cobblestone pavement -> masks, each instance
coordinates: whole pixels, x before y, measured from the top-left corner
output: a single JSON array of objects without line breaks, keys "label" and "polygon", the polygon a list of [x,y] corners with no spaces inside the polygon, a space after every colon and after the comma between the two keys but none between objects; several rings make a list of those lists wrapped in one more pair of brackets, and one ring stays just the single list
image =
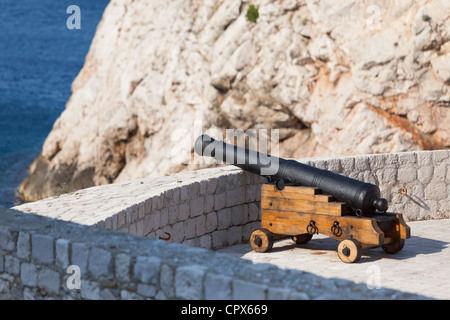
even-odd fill
[{"label": "cobblestone pavement", "polygon": [[407,222],[411,229],[411,238],[406,240],[403,250],[396,254],[392,255],[387,254],[380,248],[365,250],[359,262],[354,264],[348,264],[341,262],[336,253],[337,244],[335,240],[322,235],[315,236],[308,244],[301,246],[294,245],[290,239],[276,241],[272,250],[266,253],[254,253],[249,244],[236,245],[217,251],[259,263],[269,263],[284,269],[295,269],[310,272],[326,278],[338,278],[350,280],[359,283],[366,283],[370,288],[379,286],[422,295],[437,299],[450,299],[450,219],[443,220],[434,220]]}]

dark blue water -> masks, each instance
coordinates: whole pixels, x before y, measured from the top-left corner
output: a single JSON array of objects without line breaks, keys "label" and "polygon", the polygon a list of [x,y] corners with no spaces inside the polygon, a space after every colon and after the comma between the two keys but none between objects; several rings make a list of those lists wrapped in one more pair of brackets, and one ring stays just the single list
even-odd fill
[{"label": "dark blue water", "polygon": [[[64,109],[71,92],[71,84],[80,71],[99,22],[109,0],[0,0],[0,206],[11,207],[16,202],[15,191],[21,181],[27,177],[29,166],[40,151],[45,138],[51,130],[54,122]],[[68,30],[66,22],[71,15],[65,12],[70,5],[77,5],[81,11],[81,29]]]}]

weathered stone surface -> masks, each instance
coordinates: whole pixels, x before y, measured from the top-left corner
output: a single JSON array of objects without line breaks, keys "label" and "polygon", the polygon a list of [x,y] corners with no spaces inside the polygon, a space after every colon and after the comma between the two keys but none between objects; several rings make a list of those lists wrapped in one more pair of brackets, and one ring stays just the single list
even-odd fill
[{"label": "weathered stone surface", "polygon": [[34,264],[26,263],[22,263],[21,266],[21,281],[24,285],[32,287],[32,286],[36,286],[37,282],[37,269],[35,265]]},{"label": "weathered stone surface", "polygon": [[450,53],[445,54],[447,55],[442,55],[442,54],[437,56],[433,59],[431,61],[433,68],[433,69],[439,78],[442,82],[448,85],[450,85]]},{"label": "weathered stone surface", "polygon": [[100,248],[92,248],[90,251],[88,261],[88,269],[91,274],[96,278],[104,277],[109,278],[113,277],[112,270],[113,272],[112,265],[112,256],[110,252],[104,249]]},{"label": "weathered stone surface", "polygon": [[29,233],[25,232],[20,232],[18,237],[17,250],[17,254],[19,258],[28,259],[29,259],[31,251],[31,238]]},{"label": "weathered stone surface", "polygon": [[[397,288],[374,290],[366,285],[367,279],[366,264],[352,266],[362,271],[349,281],[347,270],[334,267],[338,259],[333,251],[317,255],[309,253],[316,248],[304,248],[305,253],[295,253],[300,258],[302,271],[292,269],[292,259],[288,259],[278,267],[268,263],[255,263],[267,255],[258,255],[254,262],[234,258],[222,252],[187,247],[179,244],[144,238],[113,231],[100,229],[0,208],[0,223],[2,232],[11,235],[13,244],[19,241],[17,236],[25,227],[30,235],[42,235],[33,239],[34,246],[42,241],[45,248],[48,238],[57,239],[55,247],[69,248],[71,263],[81,263],[90,270],[77,275],[77,267],[70,272],[61,269],[61,250],[56,248],[56,258],[50,263],[31,257],[29,262],[19,257],[16,249],[0,255],[0,299],[7,299],[178,299],[223,299],[227,300],[300,299],[342,298],[349,299],[425,299],[429,297],[448,298],[445,274],[448,268],[442,256],[447,254],[445,246],[448,241],[448,220],[416,222],[411,226],[417,236],[407,241],[415,242],[405,248],[405,259],[381,259],[383,251],[371,251],[369,256],[376,255],[374,259],[368,257],[367,265],[374,264],[386,272],[394,262],[397,268],[404,268],[406,275],[423,273],[421,280],[410,283],[403,278],[393,277],[398,281],[389,281],[389,287]],[[111,266],[111,278],[103,277],[103,271],[97,272],[91,267],[102,261]],[[423,272],[422,263],[417,263],[421,259],[433,262],[435,273]],[[271,260],[285,254],[292,254],[293,250],[274,250]],[[429,207],[435,205],[440,210],[448,211],[448,201],[436,202]],[[239,257],[248,256],[248,243],[242,252],[235,252]],[[318,264],[330,263],[331,268],[317,268]],[[424,249],[429,251],[429,255],[423,255]],[[227,230],[221,230],[222,234],[226,236]],[[89,253],[82,257],[81,251]],[[420,239],[430,239],[426,243]],[[423,287],[423,279],[427,280]]]},{"label": "weathered stone surface", "polygon": [[177,268],[175,275],[175,292],[177,297],[183,299],[198,300],[203,298],[203,279],[205,275],[206,268],[199,265],[193,265],[191,266],[185,266]]},{"label": "weathered stone surface", "polygon": [[232,296],[232,292],[231,288],[232,282],[232,278],[227,276],[219,275],[211,273],[208,273],[205,278],[204,283],[205,297],[209,300],[231,300]]},{"label": "weathered stone surface", "polygon": [[138,257],[136,263],[134,267],[134,277],[137,281],[150,284],[155,284],[158,282],[161,262],[160,258],[150,257]]},{"label": "weathered stone surface", "polygon": [[81,274],[83,276],[87,270],[88,262],[89,250],[87,245],[83,243],[73,243],[71,247],[71,264],[76,265],[80,268]]},{"label": "weathered stone surface", "polygon": [[130,281],[130,273],[129,275],[130,270],[131,258],[129,255],[122,253],[116,255],[115,262],[115,274],[118,280],[121,281],[126,282]]},{"label": "weathered stone surface", "polygon": [[266,296],[267,286],[259,284],[254,284],[246,281],[238,280],[234,280],[232,286],[233,284],[233,299],[238,300],[265,300]]},{"label": "weathered stone surface", "polygon": [[203,214],[204,212],[204,207],[205,199],[204,197],[200,197],[190,201],[190,215],[191,217],[195,217]]},{"label": "weathered stone surface", "polygon": [[20,263],[19,259],[13,256],[8,256],[10,255],[6,256],[5,255],[4,267],[5,271],[11,274],[18,275],[20,272]]},{"label": "weathered stone surface", "polygon": [[[450,146],[449,72],[450,38],[449,2],[440,0],[400,1],[388,0],[381,5],[355,1],[275,1],[256,0],[252,3],[260,9],[256,24],[244,18],[250,2],[237,0],[186,2],[182,0],[167,2],[149,1],[113,0],[108,6],[81,71],[72,86],[72,97],[44,143],[41,153],[30,167],[30,176],[19,188],[24,200],[34,200],[92,186],[199,168],[191,159],[194,138],[205,131],[218,135],[224,128],[257,129],[279,129],[279,155],[294,158],[317,156],[399,152],[412,150],[445,148]],[[180,199],[193,199],[209,190],[222,187],[211,180],[204,185],[180,190]],[[231,189],[227,188],[226,202],[241,204]],[[223,209],[223,199],[215,197],[214,210]],[[210,208],[211,203],[209,198],[204,207]],[[168,198],[155,205],[161,207]]]},{"label": "weathered stone surface", "polygon": [[60,274],[57,272],[49,268],[44,268],[39,271],[37,279],[37,283],[38,287],[40,287],[46,290],[47,292],[56,294],[59,293],[60,287]]},{"label": "weathered stone surface", "polygon": [[50,236],[46,235],[34,234],[31,236],[32,244],[32,257],[42,262],[47,263],[52,263],[54,258],[54,239]]},{"label": "weathered stone surface", "polygon": [[56,254],[55,259],[56,265],[60,266],[62,268],[67,268],[69,265],[69,245],[70,241],[66,239],[58,239],[55,244],[55,250]]},{"label": "weathered stone surface", "polygon": [[14,241],[13,236],[8,230],[1,228],[0,229],[0,249],[6,250],[7,251],[11,251],[14,249],[15,245]]}]

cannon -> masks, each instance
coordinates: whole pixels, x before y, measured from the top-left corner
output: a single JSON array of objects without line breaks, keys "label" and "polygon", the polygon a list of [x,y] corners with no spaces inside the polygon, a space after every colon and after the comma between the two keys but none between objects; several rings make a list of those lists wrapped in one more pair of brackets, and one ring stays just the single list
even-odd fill
[{"label": "cannon", "polygon": [[261,186],[261,228],[254,231],[250,236],[250,244],[255,252],[266,252],[271,249],[276,239],[291,237],[294,242],[299,245],[308,243],[314,234],[323,234],[340,241],[337,248],[338,256],[344,262],[351,263],[359,261],[363,249],[381,246],[386,253],[397,253],[403,248],[405,239],[410,238],[410,229],[404,221],[402,214],[388,212],[388,201],[380,196],[380,190],[378,186],[304,164],[294,160],[280,158],[216,140],[205,134],[198,137],[193,148],[198,155],[212,157],[218,161],[236,166],[242,169],[267,178],[267,182]]},{"label": "cannon", "polygon": [[348,203],[355,211],[359,215],[365,215],[370,216],[377,210],[383,212],[387,211],[388,207],[388,201],[380,197],[380,191],[378,186],[360,181],[325,170],[303,164],[297,161],[283,159],[225,143],[214,139],[206,135],[201,135],[196,141],[194,149],[200,155],[208,155],[219,161],[232,164],[245,170],[256,174],[269,177],[269,180],[274,181],[279,189],[282,189],[284,185],[288,184],[298,186],[303,186],[317,188],[332,195],[339,201]]}]

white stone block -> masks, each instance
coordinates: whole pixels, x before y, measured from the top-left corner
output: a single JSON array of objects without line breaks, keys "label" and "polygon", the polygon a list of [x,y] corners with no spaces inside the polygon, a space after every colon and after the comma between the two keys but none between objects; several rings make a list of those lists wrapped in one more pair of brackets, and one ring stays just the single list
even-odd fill
[{"label": "white stone block", "polygon": [[60,274],[57,272],[49,268],[45,267],[40,270],[39,269],[37,280],[37,286],[44,289],[49,293],[58,294],[61,287]]},{"label": "white stone block", "polygon": [[259,217],[259,208],[257,204],[255,203],[249,203],[248,206],[248,215],[249,213],[248,220],[251,221],[256,221]]},{"label": "white stone block", "polygon": [[115,275],[116,277],[119,281],[128,282],[130,281],[130,273],[129,275],[130,269],[131,258],[128,254],[122,253],[120,253],[116,255],[115,262]]},{"label": "white stone block", "polygon": [[205,199],[204,197],[200,197],[195,199],[190,200],[190,217],[195,217],[203,214],[204,212],[204,205]]},{"label": "white stone block", "polygon": [[204,215],[202,215],[195,218],[196,230],[196,235],[197,237],[202,236],[206,233],[206,216]]},{"label": "white stone block", "polygon": [[403,167],[405,168],[400,168],[397,173],[397,178],[399,183],[409,183],[415,181],[417,178],[417,170],[413,167]]},{"label": "white stone block", "polygon": [[135,280],[142,283],[153,284],[158,284],[161,265],[161,261],[159,258],[155,257],[141,256],[137,257],[133,272]]},{"label": "white stone block", "polygon": [[29,233],[22,231],[19,234],[17,244],[17,254],[19,258],[25,259],[29,259],[31,252],[31,238]]},{"label": "white stone block", "polygon": [[398,158],[398,162],[399,166],[406,166],[417,163],[417,154],[414,152],[407,152],[403,153],[399,153],[397,154]]},{"label": "white stone block", "polygon": [[81,274],[81,278],[86,273],[87,269],[89,250],[88,246],[84,243],[73,243],[71,246],[71,264],[76,265],[80,268]]},{"label": "white stone block", "polygon": [[169,220],[169,224],[172,224],[178,221],[179,206],[170,206],[168,210]]},{"label": "white stone block", "polygon": [[55,243],[55,249],[56,255],[55,259],[56,265],[60,267],[66,269],[69,265],[69,245],[70,241],[66,239],[58,239]]},{"label": "white stone block", "polygon": [[418,180],[422,183],[429,183],[431,180],[433,176],[434,168],[431,166],[422,166],[424,167],[420,167],[417,172]]},{"label": "white stone block", "polygon": [[175,296],[174,279],[174,272],[171,267],[165,264],[164,263],[161,267],[160,278],[160,286],[166,297],[171,298]]},{"label": "white stone block", "polygon": [[269,287],[267,293],[267,300],[288,300],[289,297],[292,291],[291,289],[285,288],[277,288]]},{"label": "white stone block", "polygon": [[174,242],[181,243],[185,238],[185,222],[182,221],[182,222],[175,223],[172,227],[172,241]]},{"label": "white stone block", "polygon": [[82,278],[81,281],[81,296],[83,299],[90,300],[97,300],[101,299],[100,291],[100,287],[99,282],[86,280]]},{"label": "white stone block", "polygon": [[449,163],[442,162],[444,163],[437,164],[435,165],[434,170],[433,180],[438,181],[445,181],[447,169],[449,167]]},{"label": "white stone block", "polygon": [[425,191],[425,196],[426,200],[441,200],[446,199],[448,198],[448,194],[447,185],[443,182],[437,182],[435,183],[431,183],[427,185],[424,191]]},{"label": "white stone block", "polygon": [[212,245],[212,249],[216,249],[225,247],[227,244],[227,230],[217,230],[219,231],[214,231],[211,235]]},{"label": "white stone block", "polygon": [[354,162],[355,162],[353,157],[345,157],[340,159],[340,163],[342,168],[342,174],[346,175],[354,170]]},{"label": "white stone block", "polygon": [[385,155],[384,162],[386,165],[387,166],[397,166],[398,164],[398,154],[396,153],[389,153]]},{"label": "white stone block", "polygon": [[205,296],[204,298],[207,300],[232,300],[232,288],[231,290],[232,282],[232,278],[227,276],[208,273],[205,278],[204,284]]},{"label": "white stone block", "polygon": [[234,279],[232,285],[233,295],[232,300],[265,300],[267,287],[266,285],[259,284],[245,281],[237,279]]},{"label": "white stone block", "polygon": [[417,157],[417,162],[420,167],[425,166],[430,166],[433,164],[432,157],[432,153],[429,151],[420,151],[416,153]]},{"label": "white stone block", "polygon": [[21,282],[23,285],[31,287],[35,287],[37,283],[37,270],[35,265],[30,263],[22,263],[21,266],[21,273],[20,271]]},{"label": "white stone block", "polygon": [[142,219],[145,215],[146,214],[145,209],[145,202],[140,202],[138,205],[138,214],[137,219]]},{"label": "white stone block", "polygon": [[214,211],[215,198],[214,195],[207,195],[205,196],[204,211],[205,213],[209,213],[213,211]]},{"label": "white stone block", "polygon": [[382,175],[382,179],[381,181],[383,185],[391,185],[396,183],[397,179],[397,169],[393,169],[387,168],[388,169],[384,169]]},{"label": "white stone block", "polygon": [[126,217],[126,224],[129,225],[130,225],[136,222],[138,217],[139,206],[135,204],[130,207],[126,209],[125,213]]},{"label": "white stone block", "polygon": [[179,205],[178,220],[180,221],[184,221],[188,219],[190,214],[190,206],[188,202],[184,202],[186,203],[182,203]]},{"label": "white stone block", "polygon": [[144,207],[144,215],[147,215],[151,213],[152,211],[152,198],[149,198],[145,200]]},{"label": "white stone block", "polygon": [[355,170],[359,172],[363,172],[369,170],[370,170],[370,166],[368,157],[362,156],[356,156],[355,159]]},{"label": "white stone block", "polygon": [[90,250],[88,261],[88,269],[91,274],[97,279],[104,277],[109,279],[113,278],[112,261],[112,254],[107,250],[100,248],[95,247]]},{"label": "white stone block", "polygon": [[220,178],[212,178],[207,181],[207,188],[206,190],[207,194],[211,194],[209,195],[215,194],[218,183],[218,179]]},{"label": "white stone block", "polygon": [[243,204],[232,208],[235,210],[232,210],[232,224],[235,225],[241,225],[247,223],[249,220],[249,211],[248,206],[247,204]]},{"label": "white stone block", "polygon": [[156,295],[156,287],[152,285],[140,284],[138,284],[137,288],[137,292],[138,294],[147,298],[154,298]]},{"label": "white stone block", "polygon": [[177,268],[175,274],[175,293],[177,298],[191,300],[198,300],[203,299],[203,281],[207,269],[200,265],[191,265],[187,266],[182,266]]},{"label": "white stone block", "polygon": [[117,214],[117,229],[119,229],[126,225],[126,215],[125,210],[121,211]]},{"label": "white stone block", "polygon": [[18,275],[20,272],[20,263],[19,259],[14,256],[10,255],[6,255],[4,261],[4,268],[7,274],[8,273],[14,275]]},{"label": "white stone block", "polygon": [[219,230],[228,228],[231,224],[231,208],[227,208],[217,211],[217,215],[218,225],[217,227]]},{"label": "white stone block", "polygon": [[199,184],[199,195],[205,195],[207,190],[207,181],[205,180],[199,182],[200,186]]},{"label": "white stone block", "polygon": [[184,222],[185,228],[185,235],[186,239],[189,239],[195,237],[196,233],[196,220],[193,218],[190,219]]},{"label": "white stone block", "polygon": [[153,218],[153,230],[159,229],[161,226],[161,213],[158,209],[158,211],[152,212]]},{"label": "white stone block", "polygon": [[226,194],[227,199],[226,200],[226,207],[230,207],[238,205],[245,203],[246,193],[245,187],[237,187],[237,188],[227,191]]},{"label": "white stone block", "polygon": [[190,187],[187,185],[185,185],[180,187],[180,201],[185,201],[189,199],[188,188]]},{"label": "white stone block", "polygon": [[235,226],[228,229],[227,230],[227,241],[228,245],[234,245],[240,243],[242,240],[242,226]]},{"label": "white stone block", "polygon": [[211,235],[207,235],[209,234],[202,236],[199,239],[199,245],[201,248],[210,249],[212,244]]},{"label": "white stone block", "polygon": [[200,183],[198,182],[194,182],[189,185],[188,186],[188,199],[190,199],[197,198],[199,194],[200,187]]},{"label": "white stone block", "polygon": [[[450,151],[448,150],[436,150],[432,152],[433,162],[437,165],[438,165],[444,162],[450,155]],[[447,162],[448,164],[448,161]]]},{"label": "white stone block", "polygon": [[217,211],[222,209],[225,208],[226,204],[226,200],[227,198],[226,193],[219,193],[214,196],[215,198],[214,210]]},{"label": "white stone block", "polygon": [[49,264],[53,263],[54,255],[54,240],[51,236],[45,235],[36,234],[32,234],[32,257],[44,263],[49,263]]},{"label": "white stone block", "polygon": [[205,232],[208,233],[209,233],[217,229],[218,225],[217,214],[216,212],[212,212],[208,214],[207,213],[206,219]]},{"label": "white stone block", "polygon": [[247,202],[247,203],[256,201],[256,190],[258,186],[256,185],[247,185],[246,190],[246,197],[245,202]]},{"label": "white stone block", "polygon": [[160,227],[164,227],[164,226],[168,225],[169,220],[168,209],[169,208],[164,208],[160,210]]},{"label": "white stone block", "polygon": [[14,250],[15,245],[14,238],[11,232],[6,228],[4,228],[0,227],[0,249],[7,250],[5,251],[10,251]]}]

